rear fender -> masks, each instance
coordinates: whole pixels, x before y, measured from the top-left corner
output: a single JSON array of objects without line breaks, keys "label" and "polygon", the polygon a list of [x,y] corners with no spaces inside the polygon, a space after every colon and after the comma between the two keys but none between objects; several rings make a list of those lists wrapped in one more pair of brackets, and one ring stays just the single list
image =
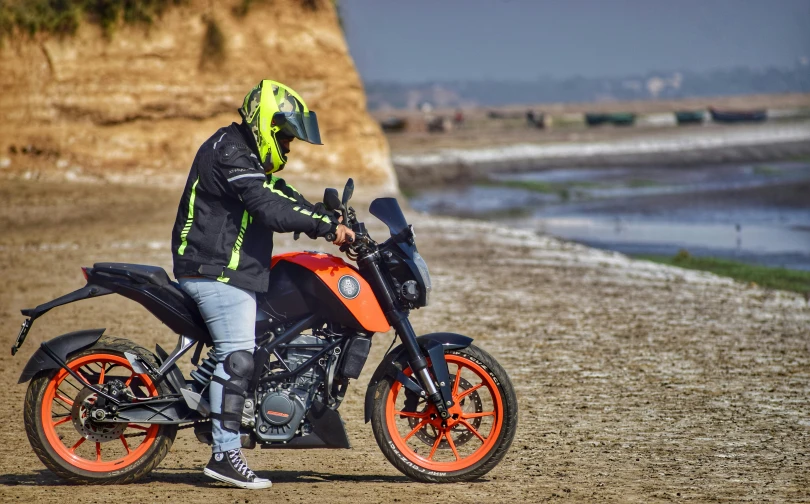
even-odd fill
[{"label": "rear fender", "polygon": [[[364,416],[366,424],[370,421],[374,400],[374,391],[378,383],[387,376],[396,379],[400,379],[400,372],[408,366],[408,356],[407,351],[401,343],[385,356],[376,369],[370,381],[365,395]],[[418,344],[427,357],[429,353],[438,355],[435,349],[439,344],[442,348],[442,353],[447,350],[466,348],[472,343],[473,339],[463,335],[452,333],[443,332],[424,335],[416,338]],[[413,386],[408,383],[403,383],[406,387]],[[442,366],[447,369],[446,361]],[[431,368],[435,365],[431,360]],[[434,351],[430,352],[432,347]]]},{"label": "rear fender", "polygon": [[60,364],[50,357],[42,347],[45,347],[56,355],[61,358],[63,362],[66,361],[69,354],[82,350],[91,346],[97,342],[106,329],[100,328],[73,332],[61,335],[42,343],[40,347],[31,357],[22,372],[18,383],[24,383],[32,379],[35,375],[41,371],[61,368]]}]

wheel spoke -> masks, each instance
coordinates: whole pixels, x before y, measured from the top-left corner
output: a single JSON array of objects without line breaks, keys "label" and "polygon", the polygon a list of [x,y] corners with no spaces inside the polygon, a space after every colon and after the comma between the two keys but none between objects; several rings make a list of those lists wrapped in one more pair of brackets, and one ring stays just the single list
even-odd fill
[{"label": "wheel spoke", "polygon": [[66,383],[77,390],[77,391],[81,391],[83,389],[73,384],[70,380],[66,379],[71,376],[69,375],[68,375],[59,383],[57,387],[61,387],[62,384]]},{"label": "wheel spoke", "polygon": [[97,462],[101,462],[101,444],[100,442],[96,442],[96,460]]},{"label": "wheel spoke", "polygon": [[422,412],[416,412],[400,411],[396,413],[403,417],[419,418],[423,418],[427,417],[428,413],[426,411]]},{"label": "wheel spoke", "polygon": [[433,445],[430,453],[428,457],[428,460],[432,460],[433,457],[435,453],[441,442],[443,435],[438,435]]},{"label": "wheel spoke", "polygon": [[119,437],[119,438],[123,444],[124,447],[127,453],[127,454],[131,453],[130,449],[123,434]]},{"label": "wheel spoke", "polygon": [[149,430],[150,427],[146,427],[139,425],[131,423],[130,423],[126,425],[128,428],[132,428],[145,431]]},{"label": "wheel spoke", "polygon": [[65,396],[59,393],[55,393],[55,398],[60,400],[72,407],[74,403],[72,400]]},{"label": "wheel spoke", "polygon": [[457,364],[457,368],[455,377],[454,382],[452,388],[452,396],[456,396],[458,393],[458,387],[459,387],[462,370],[462,366]]},{"label": "wheel spoke", "polygon": [[470,423],[463,419],[462,419],[458,421],[463,425],[478,438],[481,442],[485,442],[485,438],[481,436],[481,434],[477,431],[475,427],[470,424]]},{"label": "wheel spoke", "polygon": [[483,412],[473,413],[463,414],[462,413],[461,418],[468,419],[473,418],[477,418],[489,416],[494,416],[496,412],[492,411],[488,411],[490,412]]},{"label": "wheel spoke", "polygon": [[66,411],[64,414],[60,414],[57,416],[61,417],[64,416],[68,416],[71,414],[72,410],[71,408],[60,401],[53,401],[53,405],[58,407],[61,408]]},{"label": "wheel spoke", "polygon": [[471,388],[466,390],[460,394],[455,397],[454,398],[454,402],[458,402],[463,398],[475,391],[483,386],[484,386],[484,382],[483,382]]},{"label": "wheel spoke", "polygon": [[76,369],[75,372],[84,382],[86,385],[90,385],[90,383],[88,379],[83,375],[79,369]]},{"label": "wheel spoke", "polygon": [[425,418],[417,424],[414,428],[403,440],[405,442],[428,423],[429,419]]},{"label": "wheel spoke", "polygon": [[70,449],[69,451],[72,453],[75,453],[75,450],[87,439],[83,437],[81,437]]},{"label": "wheel spoke", "polygon": [[457,461],[461,459],[461,458],[457,450],[452,438],[451,431],[449,430],[445,432],[445,433],[448,443],[453,452],[455,456]]},{"label": "wheel spoke", "polygon": [[125,385],[128,386],[130,385],[132,381],[135,376],[135,372],[133,371],[130,377],[125,381]]},{"label": "wheel spoke", "polygon": [[106,365],[102,364],[101,367],[101,369],[99,377],[98,385],[102,385],[104,382],[105,377],[105,373]]},{"label": "wheel spoke", "polygon": [[53,426],[55,427],[65,423],[72,420],[71,416],[66,416],[66,417],[60,420],[53,422]]}]

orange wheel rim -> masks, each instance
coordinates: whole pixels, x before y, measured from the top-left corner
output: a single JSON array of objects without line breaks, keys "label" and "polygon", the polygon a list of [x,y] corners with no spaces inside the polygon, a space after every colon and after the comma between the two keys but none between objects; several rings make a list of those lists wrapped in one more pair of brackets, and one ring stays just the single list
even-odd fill
[{"label": "orange wheel rim", "polygon": [[[154,444],[160,425],[124,424],[123,432],[116,439],[108,441],[93,441],[81,433],[72,425],[75,415],[67,414],[65,410],[75,410],[73,401],[79,393],[77,385],[101,384],[112,378],[110,372],[125,373],[115,378],[126,379],[125,383],[133,389],[133,380],[138,379],[138,386],[141,394],[153,397],[158,395],[157,388],[148,376],[135,373],[126,358],[110,354],[92,354],[67,362],[68,367],[79,374],[86,383],[79,384],[65,369],[61,369],[49,382],[44,393],[41,409],[42,427],[48,442],[57,455],[73,466],[91,472],[108,472],[125,468],[139,459]],[[143,436],[143,440],[136,446],[131,444],[134,439],[131,435]],[[93,371],[93,365],[98,367],[98,371],[91,374],[87,370]],[[73,396],[66,390],[72,390]],[[117,427],[113,435],[118,433]]]},{"label": "orange wheel rim", "polygon": [[[446,354],[445,358],[450,368],[454,406],[450,408],[451,418],[444,427],[433,405],[424,401],[422,411],[405,411],[400,405],[400,393],[405,390],[400,382],[396,381],[391,387],[386,404],[386,424],[392,441],[401,454],[414,464],[427,470],[439,472],[453,472],[468,468],[480,461],[491,451],[498,441],[503,422],[504,412],[503,402],[496,382],[483,367],[471,359],[455,354]],[[476,411],[465,410],[464,402],[471,403],[476,399]],[[403,373],[411,377],[413,371],[408,367]],[[480,399],[484,396],[489,396],[485,402]],[[464,447],[460,446],[459,441],[463,441]],[[480,423],[486,418],[486,424]]]}]

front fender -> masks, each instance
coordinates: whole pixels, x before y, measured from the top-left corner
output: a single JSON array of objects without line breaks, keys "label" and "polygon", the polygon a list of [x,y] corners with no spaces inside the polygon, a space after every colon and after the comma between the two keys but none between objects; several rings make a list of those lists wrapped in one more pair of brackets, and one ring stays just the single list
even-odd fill
[{"label": "front fender", "polygon": [[[407,366],[408,357],[406,349],[400,344],[385,356],[376,369],[370,381],[365,395],[364,416],[366,424],[370,421],[374,398],[374,390],[379,382],[386,376],[396,377],[397,373]],[[454,333],[441,332],[424,335],[416,338],[418,345],[427,356],[429,349],[438,343],[443,347],[443,351],[454,349],[466,348],[472,343],[473,339],[466,336]]]},{"label": "front fender", "polygon": [[61,335],[42,343],[40,347],[31,357],[22,372],[18,383],[24,383],[30,380],[40,371],[61,368],[60,364],[53,359],[41,348],[45,347],[65,361],[70,353],[82,350],[96,343],[104,333],[105,329],[100,329],[94,329],[78,331]]}]

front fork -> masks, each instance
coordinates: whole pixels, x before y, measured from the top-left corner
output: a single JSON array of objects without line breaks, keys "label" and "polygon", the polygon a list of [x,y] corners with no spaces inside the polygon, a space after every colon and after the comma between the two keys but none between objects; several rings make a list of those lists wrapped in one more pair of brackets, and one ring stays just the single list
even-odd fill
[{"label": "front fork", "polygon": [[407,388],[421,396],[426,396],[436,407],[442,419],[449,418],[448,408],[454,405],[449,377],[449,370],[444,355],[443,347],[440,343],[432,342],[428,344],[426,357],[416,339],[416,334],[406,314],[398,308],[396,299],[386,281],[379,265],[380,255],[376,251],[357,260],[369,283],[373,286],[379,302],[384,308],[388,320],[399,336],[408,354],[409,364],[421,384],[421,388],[402,373],[397,378]]},{"label": "front fork", "polygon": [[[414,373],[418,378],[423,387],[421,394],[426,396],[435,405],[441,418],[445,419],[449,417],[448,409],[454,405],[447,362],[444,356],[443,344],[433,341],[428,343],[427,353],[430,363],[417,343],[415,333],[407,317],[403,316],[399,321],[394,324],[394,328],[401,339],[409,357],[409,364]],[[404,375],[397,379],[407,379]]]}]

